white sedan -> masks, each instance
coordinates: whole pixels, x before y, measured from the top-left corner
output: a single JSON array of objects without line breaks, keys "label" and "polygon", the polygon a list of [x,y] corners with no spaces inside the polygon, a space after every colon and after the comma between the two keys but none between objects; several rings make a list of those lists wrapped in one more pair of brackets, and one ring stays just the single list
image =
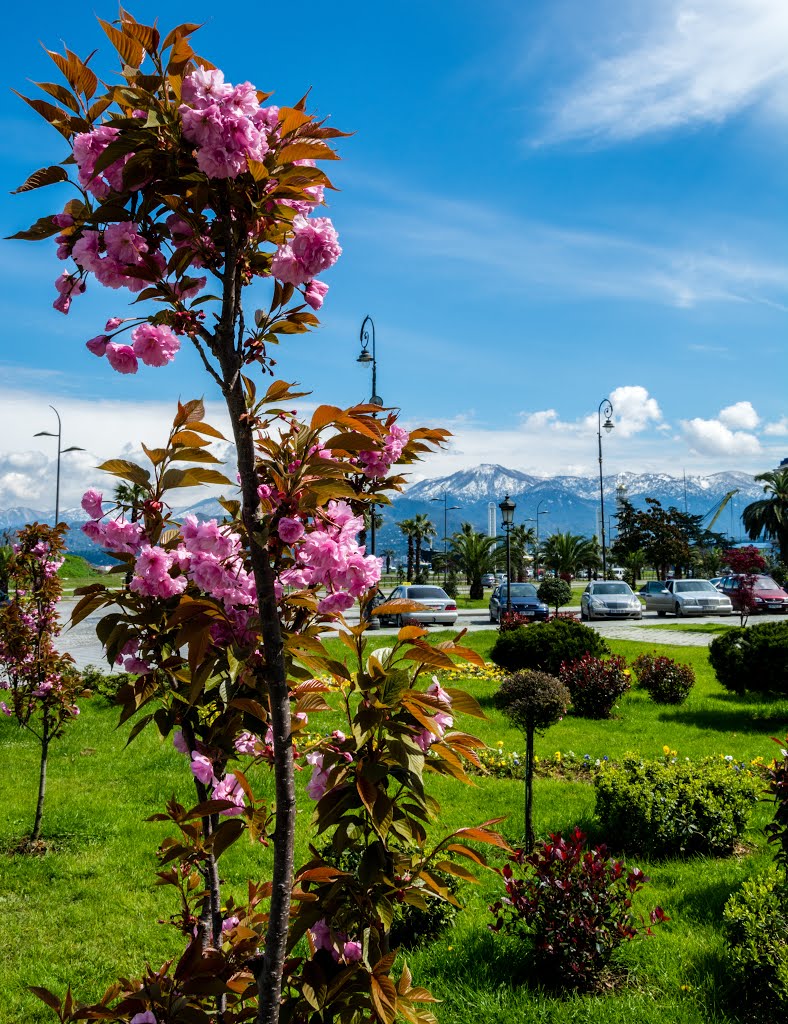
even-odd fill
[{"label": "white sedan", "polygon": [[605,619],[642,618],[642,607],[641,603],[628,584],[622,581],[593,581],[588,584],[581,598],[581,616],[583,620]]},{"label": "white sedan", "polygon": [[661,590],[645,593],[646,610],[656,610],[658,615],[663,616],[670,612],[678,616],[711,614],[728,615],[732,613],[732,604],[730,599],[716,588],[709,580],[699,579],[672,579],[666,581]]}]

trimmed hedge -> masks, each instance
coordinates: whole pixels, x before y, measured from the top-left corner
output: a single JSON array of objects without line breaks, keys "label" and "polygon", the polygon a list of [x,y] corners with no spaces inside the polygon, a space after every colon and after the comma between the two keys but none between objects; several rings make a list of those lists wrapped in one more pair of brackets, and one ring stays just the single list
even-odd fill
[{"label": "trimmed hedge", "polygon": [[749,627],[736,627],[715,638],[709,647],[709,660],[721,684],[728,690],[739,693],[747,691],[778,694],[788,696],[788,620],[763,623]]},{"label": "trimmed hedge", "polygon": [[673,856],[694,854],[719,855],[730,853],[746,828],[751,810],[762,784],[742,763],[718,757],[692,761],[666,758],[646,761],[633,754],[626,754],[620,764],[603,763],[596,777],[596,812],[610,843],[626,850],[656,856]]},{"label": "trimmed hedge", "polygon": [[546,623],[536,623],[500,633],[490,653],[491,660],[505,670],[512,672],[527,669],[542,671],[554,676],[559,675],[562,662],[575,660],[587,653],[597,657],[611,653],[606,643],[595,630],[574,620],[559,618]]}]

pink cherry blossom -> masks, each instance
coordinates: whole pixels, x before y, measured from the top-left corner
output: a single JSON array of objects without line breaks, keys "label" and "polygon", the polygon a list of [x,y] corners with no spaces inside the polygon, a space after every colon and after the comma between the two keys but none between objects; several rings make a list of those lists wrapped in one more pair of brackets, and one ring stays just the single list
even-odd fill
[{"label": "pink cherry blossom", "polygon": [[105,355],[107,345],[111,339],[105,335],[100,335],[91,339],[86,342],[86,348],[93,354],[100,357]]},{"label": "pink cherry blossom", "polygon": [[90,518],[95,519],[101,518],[103,511],[102,505],[103,495],[94,489],[90,489],[83,494],[81,501],[81,506]]},{"label": "pink cherry blossom", "polygon": [[304,535],[305,529],[304,524],[299,519],[284,517],[278,522],[278,534],[281,540],[287,544],[292,544],[298,541]]},{"label": "pink cherry blossom", "polygon": [[138,367],[138,359],[132,347],[127,345],[120,345],[110,341],[106,346],[105,353],[110,364],[113,369],[122,374],[133,374],[137,373]]},{"label": "pink cherry blossom", "polygon": [[327,284],[316,279],[312,279],[308,284],[305,290],[304,296],[307,303],[316,311],[322,307],[324,300],[329,288]]},{"label": "pink cherry blossom", "polygon": [[231,773],[225,776],[214,788],[212,795],[214,800],[230,800],[234,805],[219,812],[222,816],[232,817],[243,813],[245,808],[244,799],[244,793],[235,775]]},{"label": "pink cherry blossom", "polygon": [[191,751],[191,770],[194,777],[204,785],[213,785],[216,781],[214,776],[213,765],[211,759],[197,751]]},{"label": "pink cherry blossom", "polygon": [[148,1010],[141,1013],[135,1014],[130,1020],[129,1024],[157,1024],[156,1018],[152,1011]]},{"label": "pink cherry blossom", "polygon": [[173,746],[179,753],[184,754],[190,753],[188,745],[183,734],[182,730],[176,730],[173,736]]},{"label": "pink cherry blossom", "polygon": [[169,327],[165,325],[155,325],[148,323],[142,323],[131,332],[134,354],[146,365],[160,367],[172,361],[180,348],[180,342]]},{"label": "pink cherry blossom", "polygon": [[343,946],[343,953],[344,957],[347,962],[359,962],[362,958],[363,952],[361,943],[354,940],[347,940]]},{"label": "pink cherry blossom", "polygon": [[306,787],[307,794],[315,801],[319,801],[327,790],[329,772],[323,770],[323,763],[324,759],[323,755],[315,752],[311,752],[306,755],[306,761],[313,766],[313,773]]},{"label": "pink cherry blossom", "polygon": [[329,218],[316,218],[308,219],[299,213],[293,220],[293,238],[287,243],[279,248],[273,258],[271,270],[273,276],[285,283],[296,285],[303,285],[334,264],[341,254],[342,250],[338,243],[338,236]]},{"label": "pink cherry blossom", "polygon": [[78,278],[65,272],[55,281],[55,286],[58,292],[58,297],[53,303],[53,308],[68,315],[73,295],[84,293],[85,289],[85,283]]}]

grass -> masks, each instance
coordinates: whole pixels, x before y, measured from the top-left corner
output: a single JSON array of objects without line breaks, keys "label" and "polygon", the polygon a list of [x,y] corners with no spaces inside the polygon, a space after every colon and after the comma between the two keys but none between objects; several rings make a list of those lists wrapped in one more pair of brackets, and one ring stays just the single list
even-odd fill
[{"label": "grass", "polygon": [[[117,712],[95,698],[51,753],[50,786],[43,830],[50,852],[37,858],[12,852],[33,821],[38,747],[7,720],[0,721],[0,740],[7,765],[0,802],[0,943],[1,1019],[9,1024],[41,1024],[54,1018],[25,988],[40,984],[62,993],[69,983],[81,999],[95,999],[119,973],[139,973],[146,961],[156,964],[181,952],[177,931],[159,923],[175,910],[168,891],[154,886],[155,847],[169,831],[166,824],[144,822],[172,794],[191,802],[192,790],[181,756],[149,730],[124,748],[128,725],[116,731]],[[769,817],[768,805],[757,806],[746,839],[747,850],[726,859],[649,862],[632,858],[652,879],[637,901],[640,911],[660,903],[673,920],[650,940],[628,944],[619,958],[627,973],[624,985],[602,996],[558,997],[540,990],[517,943],[489,933],[487,906],[498,894],[498,876],[484,871],[478,887],[466,886],[461,896],[466,907],[451,930],[435,942],[407,954],[415,979],[444,1001],[435,1008],[440,1024],[492,1024],[506,1018],[525,1024],[533,1022],[728,1024],[725,960],[719,921],[727,896],[770,859],[761,829]],[[611,721],[587,721],[569,715],[537,740],[537,756],[549,758],[559,751],[617,758],[629,750],[659,757],[665,744],[687,757],[730,754],[742,760],[773,756],[769,736],[783,736],[788,729],[788,700],[751,699],[725,693],[709,668],[706,648],[659,646],[659,652],[693,665],[698,682],[684,706],[658,707],[636,688],[622,700]],[[483,776],[466,788],[443,778],[430,779],[430,790],[443,806],[434,834],[504,815],[503,833],[516,842],[522,830],[523,783]],[[594,788],[584,782],[539,777],[535,784],[535,824],[538,835],[579,825],[594,832]],[[489,716],[487,720],[463,719],[458,723],[493,748],[522,751],[522,738],[491,706],[496,680],[470,674],[457,682],[475,695]],[[241,895],[247,878],[267,878],[271,853],[241,841],[222,858],[222,873],[231,892]],[[497,634],[484,630],[466,635],[464,642],[486,656]],[[609,643],[613,651],[630,659],[656,645],[621,641]],[[307,857],[308,811],[301,817],[297,857]],[[338,724],[338,715],[315,716],[310,725],[325,732]],[[252,779],[260,794],[270,793],[270,775],[260,770]],[[373,648],[390,645],[393,638],[372,633],[369,640]],[[296,782],[302,791],[308,775],[304,771]],[[435,632],[432,640],[446,639],[453,634]],[[339,655],[339,641],[329,641]]]},{"label": "grass", "polygon": [[116,580],[120,584],[121,577],[108,574],[97,569],[83,558],[72,554],[66,554],[64,563],[57,572],[63,583],[63,593],[65,597],[73,596],[75,589],[101,580],[111,587]]},{"label": "grass", "polygon": [[698,633],[724,633],[738,624],[736,623],[677,623],[642,624],[641,628],[660,630],[668,630],[673,632],[682,631]]}]

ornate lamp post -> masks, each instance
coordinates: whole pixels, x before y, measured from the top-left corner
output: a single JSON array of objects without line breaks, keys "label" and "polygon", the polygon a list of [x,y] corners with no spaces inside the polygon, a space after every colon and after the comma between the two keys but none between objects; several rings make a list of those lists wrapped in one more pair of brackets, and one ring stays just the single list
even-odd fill
[{"label": "ornate lamp post", "polygon": [[442,497],[433,497],[429,501],[442,501],[444,505],[444,529],[443,533],[444,549],[444,563],[443,568],[444,590],[447,583],[448,558],[447,549],[448,536],[447,531],[447,514],[449,510],[459,509],[463,506],[452,505],[447,507],[447,494],[444,490]]},{"label": "ornate lamp post", "polygon": [[[614,427],[612,420],[613,408],[610,401],[607,397],[598,406],[598,450],[600,494],[601,528],[601,543],[603,579],[607,579],[606,560],[606,545],[603,476],[602,437],[602,429],[609,433]],[[604,424],[602,420],[603,414],[605,418]]]},{"label": "ornate lamp post", "polygon": [[503,528],[506,534],[507,583],[507,613],[511,611],[511,573],[510,540],[510,532],[513,525],[514,515],[516,507],[516,503],[510,500],[508,493],[498,507],[501,511]]},{"label": "ornate lamp post", "polygon": [[77,451],[82,451],[86,450],[77,446],[71,446],[65,449],[61,448],[62,436],[62,427],[60,415],[56,409],[52,405],[48,406],[54,411],[58,422],[58,430],[56,434],[48,431],[37,432],[34,436],[45,436],[57,438],[56,480],[55,526],[59,520],[59,501],[60,479],[60,465],[61,455],[67,453]]},{"label": "ornate lamp post", "polygon": [[539,519],[540,515],[549,514],[549,510],[540,511],[542,503],[547,500],[546,498],[539,501],[537,506],[535,518],[536,522],[536,539],[535,562],[534,570],[535,574],[535,578],[538,583],[539,573],[539,555],[540,551],[539,542]]},{"label": "ornate lamp post", "polygon": [[[372,393],[369,401],[370,405],[382,407],[384,403],[377,393],[376,376],[376,350],[375,327],[371,316],[366,315],[362,323],[360,331],[361,351],[357,359],[360,364],[372,364]],[[371,554],[376,555],[376,516],[375,505],[373,502],[370,507],[370,544]],[[372,351],[369,351],[370,334],[367,323],[371,329]]]}]

